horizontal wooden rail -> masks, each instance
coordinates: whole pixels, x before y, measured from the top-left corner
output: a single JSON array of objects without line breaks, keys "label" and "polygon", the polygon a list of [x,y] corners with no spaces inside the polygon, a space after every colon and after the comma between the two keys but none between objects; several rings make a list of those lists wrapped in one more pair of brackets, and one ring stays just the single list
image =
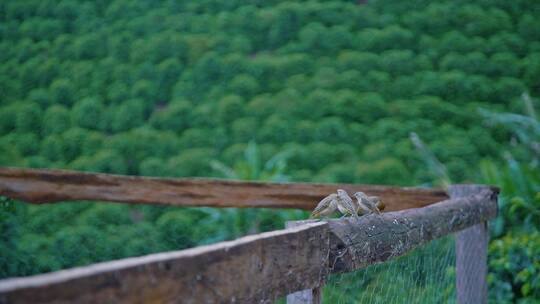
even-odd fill
[{"label": "horizontal wooden rail", "polygon": [[24,278],[16,278],[0,281],[0,303],[37,303],[60,302],[105,303],[168,302],[201,303],[233,302],[244,303],[267,302],[296,291],[316,288],[322,284],[329,273],[350,271],[399,256],[433,239],[456,232],[495,217],[497,213],[497,189],[482,187],[472,195],[447,200],[421,208],[387,213],[380,215],[375,214],[354,218],[333,219],[325,221],[295,222],[288,226],[301,225],[293,228],[250,236],[233,241],[179,251],[126,259]]},{"label": "horizontal wooden rail", "polygon": [[162,253],[104,263],[25,278],[14,278],[0,281],[0,303],[178,303],[265,303],[296,290],[317,287],[325,277],[328,254],[328,237],[326,223],[321,222],[290,229],[270,232],[242,238],[232,241],[180,251]]},{"label": "horizontal wooden rail", "polygon": [[64,201],[92,200],[131,203],[153,203],[180,206],[247,207],[290,208],[312,210],[320,199],[340,188],[352,193],[360,190],[370,195],[380,196],[387,207],[386,211],[392,211],[425,206],[448,198],[444,191],[434,189],[404,188],[384,186],[340,184],[280,183],[270,183],[235,181],[212,179],[176,179],[127,176],[59,170],[9,168],[0,168],[0,195],[33,203],[48,203]]}]

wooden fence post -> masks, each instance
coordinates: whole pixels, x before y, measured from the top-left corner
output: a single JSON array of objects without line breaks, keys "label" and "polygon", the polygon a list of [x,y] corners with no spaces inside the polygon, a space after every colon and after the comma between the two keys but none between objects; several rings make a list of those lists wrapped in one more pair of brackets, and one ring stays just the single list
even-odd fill
[{"label": "wooden fence post", "polygon": [[300,291],[287,295],[287,304],[317,304],[322,303],[322,286],[319,287]]},{"label": "wooden fence post", "polygon": [[[317,287],[312,289],[308,289],[295,292],[286,296],[287,304],[318,304],[322,303],[322,289],[325,282],[321,282],[321,284]],[[286,223],[286,228],[291,228],[299,226],[305,224],[310,221],[290,221]],[[316,222],[316,220],[313,221]]]},{"label": "wooden fence post", "polygon": [[[485,221],[456,233],[456,284],[457,302],[460,304],[479,303],[477,304],[487,303],[487,252],[489,236],[487,225]],[[489,199],[496,199],[497,191],[488,186],[474,185],[451,185],[448,190],[449,194],[452,199],[473,195],[478,193],[483,190],[491,190],[495,193]]]}]

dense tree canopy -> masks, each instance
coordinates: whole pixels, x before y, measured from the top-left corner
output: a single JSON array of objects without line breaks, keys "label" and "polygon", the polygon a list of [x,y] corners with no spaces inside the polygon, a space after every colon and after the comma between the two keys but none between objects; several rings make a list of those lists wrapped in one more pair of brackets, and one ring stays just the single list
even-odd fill
[{"label": "dense tree canopy", "polygon": [[[363,1],[172,1],[117,0],[111,1],[29,0],[25,1],[0,1],[0,165],[61,168],[135,175],[176,176],[222,176],[210,164],[215,160],[231,165],[241,159],[249,141],[258,142],[262,159],[284,150],[289,154],[287,172],[291,180],[409,185],[432,184],[432,177],[408,138],[415,131],[448,168],[448,174],[456,183],[478,179],[477,163],[484,158],[502,162],[501,151],[511,137],[511,131],[503,125],[486,129],[478,115],[479,107],[497,112],[522,110],[521,93],[540,96],[540,3],[525,0]],[[225,211],[112,206],[103,207],[91,204],[64,205],[45,210],[17,205],[10,212],[18,217],[2,221],[2,246],[20,248],[18,257],[0,257],[0,276],[29,274],[102,260],[197,245],[197,243],[233,237],[250,229],[229,227],[220,232],[193,229],[193,221],[212,223],[231,215]],[[267,219],[276,214],[263,212],[260,227],[270,229],[280,225]],[[110,235],[99,249],[89,240]],[[25,255],[43,252],[31,263]],[[76,228],[66,228],[62,219]],[[182,240],[170,237],[182,234]],[[54,259],[61,251],[63,259]]]},{"label": "dense tree canopy", "polygon": [[[69,1],[7,1],[2,3],[0,43],[2,93],[0,139],[11,144],[15,159],[23,158],[22,165],[32,166],[30,158],[39,155],[55,167],[97,169],[101,159],[116,158],[126,166],[109,166],[122,173],[141,174],[141,165],[147,158],[158,156],[142,152],[126,154],[119,142],[129,142],[134,133],[153,134],[145,145],[156,146],[170,136],[176,146],[158,155],[165,161],[178,162],[178,158],[188,159],[185,150],[204,147],[206,154],[222,158],[229,147],[253,140],[280,149],[298,142],[317,149],[308,152],[322,155],[335,154],[336,144],[345,144],[352,149],[348,158],[335,157],[291,168],[292,179],[335,180],[325,172],[337,165],[350,165],[349,181],[369,183],[427,183],[411,149],[401,142],[414,130],[426,141],[435,145],[455,141],[468,151],[442,151],[441,160],[449,164],[451,175],[460,180],[473,179],[472,165],[482,156],[499,157],[496,147],[507,139],[500,131],[473,131],[478,122],[474,108],[480,105],[498,110],[516,109],[514,100],[524,91],[539,95],[540,48],[537,16],[540,6],[528,1],[503,2],[417,1],[402,3],[382,1],[361,5],[348,1],[292,3],[288,2],[202,1],[179,3],[174,1],[152,2],[139,1],[81,2]],[[102,156],[91,158],[80,149],[70,149],[68,141],[77,137],[80,144],[88,140],[95,137],[93,151]],[[202,161],[176,173],[208,176],[214,174]],[[408,177],[381,172],[395,166],[380,167],[381,163],[399,163],[400,171]],[[369,146],[381,148],[368,160]],[[318,142],[329,143],[325,146],[312,146]],[[2,164],[14,164],[9,158]]]}]

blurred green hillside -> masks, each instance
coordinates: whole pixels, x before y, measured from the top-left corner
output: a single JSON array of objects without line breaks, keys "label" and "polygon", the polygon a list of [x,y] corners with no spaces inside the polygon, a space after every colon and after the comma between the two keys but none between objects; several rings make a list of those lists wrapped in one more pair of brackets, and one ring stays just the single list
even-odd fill
[{"label": "blurred green hillside", "polygon": [[[521,250],[526,243],[539,245],[517,256],[535,259],[540,247],[537,222],[524,223],[520,217],[539,211],[539,188],[537,150],[516,147],[523,143],[512,124],[494,119],[499,112],[524,113],[521,94],[530,93],[533,112],[540,92],[540,1],[464,0],[297,1],[227,0],[182,1],[118,0],[110,1],[0,0],[0,166],[61,168],[122,174],[178,177],[195,176],[231,177],[253,179],[433,186],[437,176],[408,138],[414,131],[446,167],[447,177],[454,182],[490,182],[504,185],[505,209],[514,213],[497,221],[495,237],[503,242],[492,254],[501,254],[500,272],[493,281],[502,291],[498,300],[513,301],[522,296],[540,295],[540,264],[514,282],[514,275],[532,263],[505,264],[504,250]],[[285,219],[302,218],[306,213],[268,210],[197,209],[86,203],[33,206],[5,200],[0,207],[0,277],[31,274],[105,260],[181,248],[233,238],[246,233],[279,228]],[[506,235],[513,228],[532,241]],[[528,142],[538,145],[538,132]],[[538,284],[521,290],[528,280]],[[526,184],[525,188],[513,187],[513,182]],[[515,174],[526,176],[520,182]]]}]

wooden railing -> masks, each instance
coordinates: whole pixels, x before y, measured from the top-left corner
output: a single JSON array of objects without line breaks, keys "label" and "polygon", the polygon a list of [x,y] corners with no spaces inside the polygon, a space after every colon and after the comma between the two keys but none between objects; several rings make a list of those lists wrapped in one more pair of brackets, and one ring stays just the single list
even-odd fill
[{"label": "wooden railing", "polygon": [[[167,252],[97,264],[23,278],[12,278],[0,281],[0,303],[144,303],[148,302],[167,303],[171,302],[192,303],[244,303],[269,302],[286,295],[289,303],[315,303],[320,301],[320,290],[329,274],[351,271],[400,256],[429,241],[456,232],[457,292],[459,303],[485,303],[487,298],[486,271],[487,232],[485,222],[497,215],[497,188],[484,186],[458,185],[450,187],[450,199],[442,190],[433,190],[376,186],[290,183],[280,184],[214,180],[164,179],[85,173],[67,171],[0,168],[0,194],[34,203],[53,202],[65,200],[102,200],[119,202],[172,204],[179,206],[256,207],[290,208],[311,209],[323,197],[339,188],[381,196],[392,211],[377,215],[319,221],[314,220],[290,222],[287,229],[247,236],[236,240],[179,251]],[[459,266],[472,258],[478,261],[474,269]]]},{"label": "wooden railing", "polygon": [[180,206],[245,207],[290,208],[312,210],[320,199],[340,188],[352,193],[359,191],[380,196],[387,206],[387,210],[392,211],[425,206],[447,198],[446,192],[439,190],[366,185],[293,183],[269,183],[207,179],[173,179],[88,173],[62,170],[41,170],[10,168],[0,168],[0,194],[31,203],[49,203],[61,201],[96,200],[127,203],[147,203]]}]

